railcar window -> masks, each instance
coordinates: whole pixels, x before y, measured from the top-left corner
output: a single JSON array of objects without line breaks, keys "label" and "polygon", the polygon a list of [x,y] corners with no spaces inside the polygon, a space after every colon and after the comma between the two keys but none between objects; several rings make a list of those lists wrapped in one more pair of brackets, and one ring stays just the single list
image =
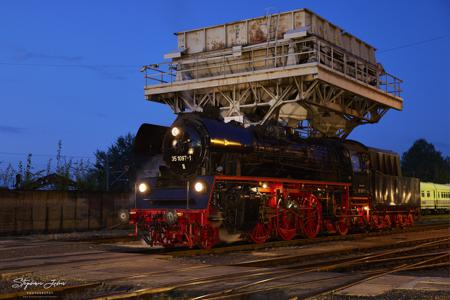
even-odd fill
[{"label": "railcar window", "polygon": [[425,193],[423,191],[421,194],[422,197],[425,197]]},{"label": "railcar window", "polygon": [[427,191],[427,197],[430,197],[430,193],[431,192]]}]

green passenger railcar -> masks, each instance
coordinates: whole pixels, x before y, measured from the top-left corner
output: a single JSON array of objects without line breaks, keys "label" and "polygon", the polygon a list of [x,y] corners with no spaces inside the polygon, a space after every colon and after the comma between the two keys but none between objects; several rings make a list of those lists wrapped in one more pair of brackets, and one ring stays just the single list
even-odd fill
[{"label": "green passenger railcar", "polygon": [[421,182],[420,185],[421,203],[421,207],[422,213],[446,213],[450,212],[450,185],[439,184],[427,182]]}]

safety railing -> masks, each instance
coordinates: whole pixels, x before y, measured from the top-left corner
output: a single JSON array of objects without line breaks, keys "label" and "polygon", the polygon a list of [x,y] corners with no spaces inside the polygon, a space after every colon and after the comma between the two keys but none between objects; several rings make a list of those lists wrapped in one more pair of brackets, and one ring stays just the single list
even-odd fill
[{"label": "safety railing", "polygon": [[386,73],[380,65],[375,65],[350,53],[345,50],[316,37],[312,37],[295,42],[273,43],[265,47],[245,47],[239,54],[233,53],[216,57],[204,58],[199,57],[183,59],[176,61],[144,66],[141,71],[145,72],[146,86],[156,84],[171,84],[175,82],[235,74],[247,72],[253,72],[266,69],[281,68],[315,62],[325,66],[354,79],[382,90],[387,93],[397,96],[401,93],[401,80],[393,75]]},{"label": "safety railing", "polygon": [[385,72],[386,73],[382,73],[379,77],[379,83],[378,87],[387,93],[400,97],[401,92],[402,92],[401,88],[402,80],[390,74]]}]

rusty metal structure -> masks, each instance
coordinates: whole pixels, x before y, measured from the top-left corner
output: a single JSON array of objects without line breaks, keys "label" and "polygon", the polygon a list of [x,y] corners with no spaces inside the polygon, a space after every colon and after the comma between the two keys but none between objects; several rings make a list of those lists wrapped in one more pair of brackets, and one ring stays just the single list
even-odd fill
[{"label": "rusty metal structure", "polygon": [[169,105],[175,113],[193,111],[203,111],[207,106],[219,109],[226,122],[233,120],[248,125],[265,124],[274,120],[287,126],[304,130],[304,135],[311,136],[346,137],[358,125],[378,122],[389,109],[402,110],[403,100],[400,96],[401,80],[387,73],[375,57],[375,48],[307,9],[301,9],[204,28],[176,33],[178,40],[178,49],[165,55],[166,62],[144,66],[142,70],[146,77],[145,96],[147,100]]}]

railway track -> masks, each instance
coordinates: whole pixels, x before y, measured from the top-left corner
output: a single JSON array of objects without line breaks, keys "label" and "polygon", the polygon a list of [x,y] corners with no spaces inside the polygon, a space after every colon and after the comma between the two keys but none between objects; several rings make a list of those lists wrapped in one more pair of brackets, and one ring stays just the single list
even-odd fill
[{"label": "railway track", "polygon": [[[223,254],[232,252],[249,251],[270,248],[300,246],[332,241],[343,241],[360,239],[365,237],[380,236],[384,236],[397,233],[408,232],[415,232],[448,228],[449,222],[439,222],[441,223],[416,225],[412,227],[400,228],[394,228],[390,230],[384,231],[357,233],[350,234],[343,236],[335,235],[327,236],[323,236],[313,239],[300,238],[288,241],[271,241],[261,244],[257,244],[245,242],[238,242],[231,245],[220,245],[211,249],[197,249],[175,248],[171,249],[159,248],[121,248],[122,252],[131,253],[166,254],[174,257],[183,256],[190,256],[216,254]],[[45,240],[33,241],[26,245],[23,244],[2,246],[0,251],[7,251],[15,247],[22,249],[25,248],[31,248],[44,247],[53,242],[60,243],[71,243],[75,244],[80,243],[107,244],[122,243],[137,241],[133,237],[125,236],[117,237],[87,237],[50,240]]]},{"label": "railway track", "polygon": [[[329,264],[319,268],[304,268],[297,271],[279,275],[272,277],[261,279],[242,285],[212,293],[206,294],[192,298],[193,300],[208,299],[225,299],[242,297],[260,293],[265,293],[272,290],[291,287],[295,284],[309,284],[330,281],[335,281],[339,279],[347,279],[344,284],[337,286],[333,286],[332,288],[313,293],[302,295],[303,299],[316,299],[320,297],[335,293],[353,286],[393,273],[415,269],[415,270],[433,267],[442,267],[450,265],[448,261],[449,255],[448,251],[435,253],[421,256],[427,259],[414,263],[406,263],[399,266],[372,271],[366,271],[357,276],[351,273],[346,273],[334,275],[324,278],[309,280],[303,280],[280,284],[277,284],[265,287],[257,287],[275,281],[306,274],[312,272],[318,272],[343,269],[345,267],[353,267],[370,263],[372,266],[380,260],[371,260],[370,256],[363,257],[363,261],[354,261],[350,263],[344,262]],[[406,256],[399,256],[391,261],[401,261],[411,259],[410,255]],[[385,256],[384,255],[376,254],[375,257]],[[442,261],[437,264],[436,261]]]},{"label": "railway track", "polygon": [[[249,267],[266,267],[287,266],[287,268],[305,267],[304,262],[307,262],[309,266],[316,266],[321,263],[324,253],[316,253],[309,255],[299,254],[282,256],[278,257],[260,259],[233,264],[234,266]],[[427,238],[427,239],[399,242],[395,244],[374,246],[354,248],[352,249],[339,249],[331,251],[327,251],[326,254],[331,261],[335,257],[342,257],[349,256],[349,260],[353,260],[355,256],[355,253],[360,253],[363,258],[367,253],[371,253],[375,251],[387,251],[392,248],[394,252],[399,248],[402,249],[407,249],[407,247],[414,247],[417,245],[421,245],[425,243],[431,243],[432,247],[434,247],[434,242],[442,238]]]},{"label": "railway track", "polygon": [[[70,295],[76,293],[82,295],[86,292],[91,292],[96,288],[100,288],[100,292],[92,292],[98,299],[124,299],[182,293],[187,292],[190,298],[203,297],[198,291],[215,290],[214,286],[227,282],[228,288],[217,295],[210,295],[204,298],[224,297],[225,298],[269,291],[293,284],[283,282],[284,278],[319,272],[344,272],[358,268],[370,259],[374,264],[386,266],[391,264],[395,266],[397,262],[413,260],[414,262],[422,260],[433,259],[432,255],[436,256],[446,254],[441,252],[443,248],[448,254],[449,243],[448,238],[428,238],[414,241],[401,241],[388,247],[382,246],[329,253],[329,258],[325,260],[319,256],[292,255],[252,261],[233,265],[235,267],[246,267],[242,271],[224,275],[194,278],[169,285],[135,291],[125,290],[121,292],[103,293],[101,291],[105,285],[113,285],[118,281],[125,281],[137,278],[157,278],[168,271],[154,270],[150,272],[144,272],[134,276],[118,276],[96,282],[85,283],[59,288],[54,291],[57,295]],[[345,280],[342,289],[353,280],[360,280],[383,273],[379,270],[362,270],[361,276],[356,278],[351,274],[334,274],[312,280],[304,280],[297,283],[332,282],[336,280]],[[207,269],[214,266],[198,265],[173,269],[174,276],[194,270]],[[437,267],[445,265],[445,261],[432,260],[427,264],[409,265],[409,269],[420,269],[433,265]],[[432,226],[418,226],[413,230],[407,231],[435,230],[443,227]],[[344,237],[325,237],[312,242],[331,241],[335,240],[340,241]],[[382,233],[352,235],[350,241],[359,237],[376,236]],[[12,299],[21,295],[15,293],[2,295],[0,299]],[[287,242],[271,242],[280,247]],[[168,255],[181,252],[187,253],[185,249],[180,251],[169,252]],[[402,232],[407,230],[393,230],[390,234]],[[107,263],[111,258],[105,260],[100,259],[99,263]],[[420,250],[430,253],[413,253]],[[118,260],[126,262],[126,257]],[[272,244],[263,248],[275,247]],[[247,286],[238,286],[244,282]],[[393,271],[387,268],[384,272]],[[290,241],[296,243],[303,240]],[[89,258],[89,262],[85,262],[91,263],[93,259]],[[250,245],[236,245],[246,247]],[[242,249],[232,251],[246,251]],[[354,263],[360,261],[360,265]],[[250,266],[253,270],[248,270]]]},{"label": "railway track", "polygon": [[[296,285],[324,283],[332,288],[319,290],[303,295],[310,298],[320,297],[384,275],[407,270],[418,269],[448,265],[450,239],[445,237],[418,240],[408,243],[400,243],[388,249],[382,249],[375,247],[365,253],[355,253],[341,257],[333,256],[318,262],[292,264],[290,260],[282,261],[278,258],[271,268],[261,268],[250,270],[246,268],[240,272],[223,275],[195,278],[164,286],[112,294],[106,294],[98,293],[95,299],[100,300],[150,298],[150,297],[163,298],[176,297],[182,295],[183,298],[202,299],[219,299],[236,298],[285,288]],[[73,286],[58,290],[58,294],[71,294],[75,292],[82,293],[99,285],[99,282],[88,285]],[[141,274],[136,276],[158,277],[161,272],[156,271]],[[133,278],[123,276],[112,278],[100,284]],[[315,279],[302,278],[303,275],[323,273],[325,274]],[[185,272],[192,268],[180,268],[178,272]],[[347,272],[358,270],[358,275]],[[198,268],[207,268],[211,266],[198,266]],[[0,299],[11,299],[11,297],[0,297]],[[293,282],[292,278],[299,278]],[[205,293],[206,290],[211,292]]]},{"label": "railway track", "polygon": [[[233,245],[224,245],[210,249],[166,249],[166,253],[174,257],[183,256],[208,255],[211,254],[223,254],[233,252],[258,250],[260,249],[299,246],[315,244],[333,241],[341,241],[356,240],[368,237],[384,236],[398,233],[409,232],[416,232],[432,230],[445,229],[449,227],[449,223],[443,223],[428,225],[417,225],[412,227],[402,228],[397,228],[386,231],[367,232],[361,233],[355,233],[343,236],[338,235],[328,236],[323,236],[313,239],[302,238],[289,241],[272,241],[261,244],[247,243],[240,243]],[[149,248],[147,252],[151,252]],[[158,253],[162,253],[159,250]]]},{"label": "railway track", "polygon": [[[420,241],[417,245],[408,247],[401,247],[394,250],[380,251],[347,258],[326,260],[321,262],[321,266],[316,266],[318,263],[302,265],[290,265],[287,271],[278,272],[281,268],[276,268],[270,276],[262,275],[268,278],[261,278],[248,283],[191,298],[196,300],[205,299],[221,299],[241,297],[292,285],[293,283],[272,286],[264,288],[254,289],[256,287],[277,281],[313,272],[348,271],[365,266],[368,270],[362,274],[362,278],[352,279],[350,283],[345,283],[340,286],[308,296],[309,298],[313,298],[342,290],[360,283],[374,279],[385,275],[407,270],[413,268],[417,269],[430,267],[430,265],[436,266],[437,261],[441,265],[449,265],[448,259],[450,255],[448,251],[450,238],[443,238],[432,241]],[[345,278],[356,277],[352,274],[345,273],[327,278],[321,278],[316,280],[300,281],[296,283],[309,283],[340,279]],[[442,246],[446,246],[447,251],[437,251],[432,253],[411,255],[406,253],[421,251],[429,251],[434,248]],[[377,266],[384,266],[388,261],[395,264],[393,266],[379,270],[376,269]],[[412,261],[416,261],[413,263],[404,263],[398,266],[398,262]],[[375,268],[375,272],[370,270]],[[368,264],[371,268],[367,268]]]}]

